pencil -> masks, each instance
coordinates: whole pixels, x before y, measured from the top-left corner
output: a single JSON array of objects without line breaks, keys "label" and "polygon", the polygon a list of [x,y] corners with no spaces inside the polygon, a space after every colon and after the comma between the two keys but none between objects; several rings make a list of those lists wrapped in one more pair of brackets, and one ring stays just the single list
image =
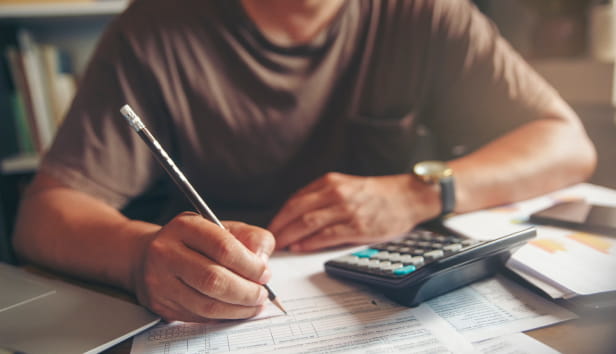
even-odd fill
[{"label": "pencil", "polygon": [[[201,216],[213,222],[221,228],[225,230],[224,226],[208,206],[192,185],[166,152],[156,139],[145,126],[141,119],[132,109],[127,103],[119,110],[126,119],[129,124],[137,133],[151,150],[157,160],[179,188],[195,208]],[[275,294],[267,284],[262,284],[268,293],[268,299],[286,315],[288,313],[277,299]]]}]

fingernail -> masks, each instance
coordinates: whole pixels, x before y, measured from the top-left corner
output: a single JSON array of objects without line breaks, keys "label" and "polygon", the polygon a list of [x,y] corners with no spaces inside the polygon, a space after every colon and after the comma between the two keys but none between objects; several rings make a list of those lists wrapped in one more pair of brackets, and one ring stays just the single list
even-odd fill
[{"label": "fingernail", "polygon": [[268,266],[268,268],[266,268],[259,279],[259,282],[263,284],[267,283],[270,279],[272,274],[271,275],[271,271]]}]

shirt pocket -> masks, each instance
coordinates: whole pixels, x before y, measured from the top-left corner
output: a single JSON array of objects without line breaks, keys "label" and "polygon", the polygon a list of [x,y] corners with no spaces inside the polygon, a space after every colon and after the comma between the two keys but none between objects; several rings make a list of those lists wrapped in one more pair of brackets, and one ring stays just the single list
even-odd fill
[{"label": "shirt pocket", "polygon": [[410,171],[412,165],[415,160],[417,136],[414,112],[397,117],[385,117],[353,116],[345,121],[345,144],[343,172],[356,175],[373,176],[405,173]]}]

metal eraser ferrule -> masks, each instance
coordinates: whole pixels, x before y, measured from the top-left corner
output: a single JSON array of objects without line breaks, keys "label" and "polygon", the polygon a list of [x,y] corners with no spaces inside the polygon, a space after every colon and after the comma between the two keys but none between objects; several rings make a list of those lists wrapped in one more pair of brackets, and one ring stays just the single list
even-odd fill
[{"label": "metal eraser ferrule", "polygon": [[137,132],[138,132],[146,127],[145,126],[139,117],[132,109],[130,105],[126,104],[119,110],[126,119],[131,127]]}]

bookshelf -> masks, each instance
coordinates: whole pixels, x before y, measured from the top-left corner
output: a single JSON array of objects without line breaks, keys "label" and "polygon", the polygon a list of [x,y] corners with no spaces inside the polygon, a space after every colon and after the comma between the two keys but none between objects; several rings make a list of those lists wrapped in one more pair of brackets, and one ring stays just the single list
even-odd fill
[{"label": "bookshelf", "polygon": [[[10,37],[19,32],[26,32],[37,45],[53,47],[67,57],[72,72],[77,80],[84,70],[100,36],[107,24],[128,5],[128,0],[67,0],[58,2],[46,0],[23,1],[19,0],[0,0],[0,35],[5,41],[0,43],[1,54],[5,60],[7,77],[12,75],[6,48],[11,44]],[[0,261],[15,262],[10,241],[10,237],[20,195],[38,167],[39,157],[36,152],[11,154],[3,152],[0,158]],[[10,118],[4,116],[5,110],[2,110],[0,119],[5,121]],[[48,88],[44,93],[49,95],[50,90]],[[1,95],[7,91],[0,91]],[[16,143],[17,138],[11,140]],[[6,104],[6,100],[0,103]]]},{"label": "bookshelf", "polygon": [[113,16],[123,11],[128,2],[121,0],[108,0],[106,1],[100,1],[53,3],[25,3],[21,2],[0,4],[0,21],[10,20],[26,24],[31,22],[36,19],[60,19],[65,20],[73,18],[82,18],[85,16]]}]

